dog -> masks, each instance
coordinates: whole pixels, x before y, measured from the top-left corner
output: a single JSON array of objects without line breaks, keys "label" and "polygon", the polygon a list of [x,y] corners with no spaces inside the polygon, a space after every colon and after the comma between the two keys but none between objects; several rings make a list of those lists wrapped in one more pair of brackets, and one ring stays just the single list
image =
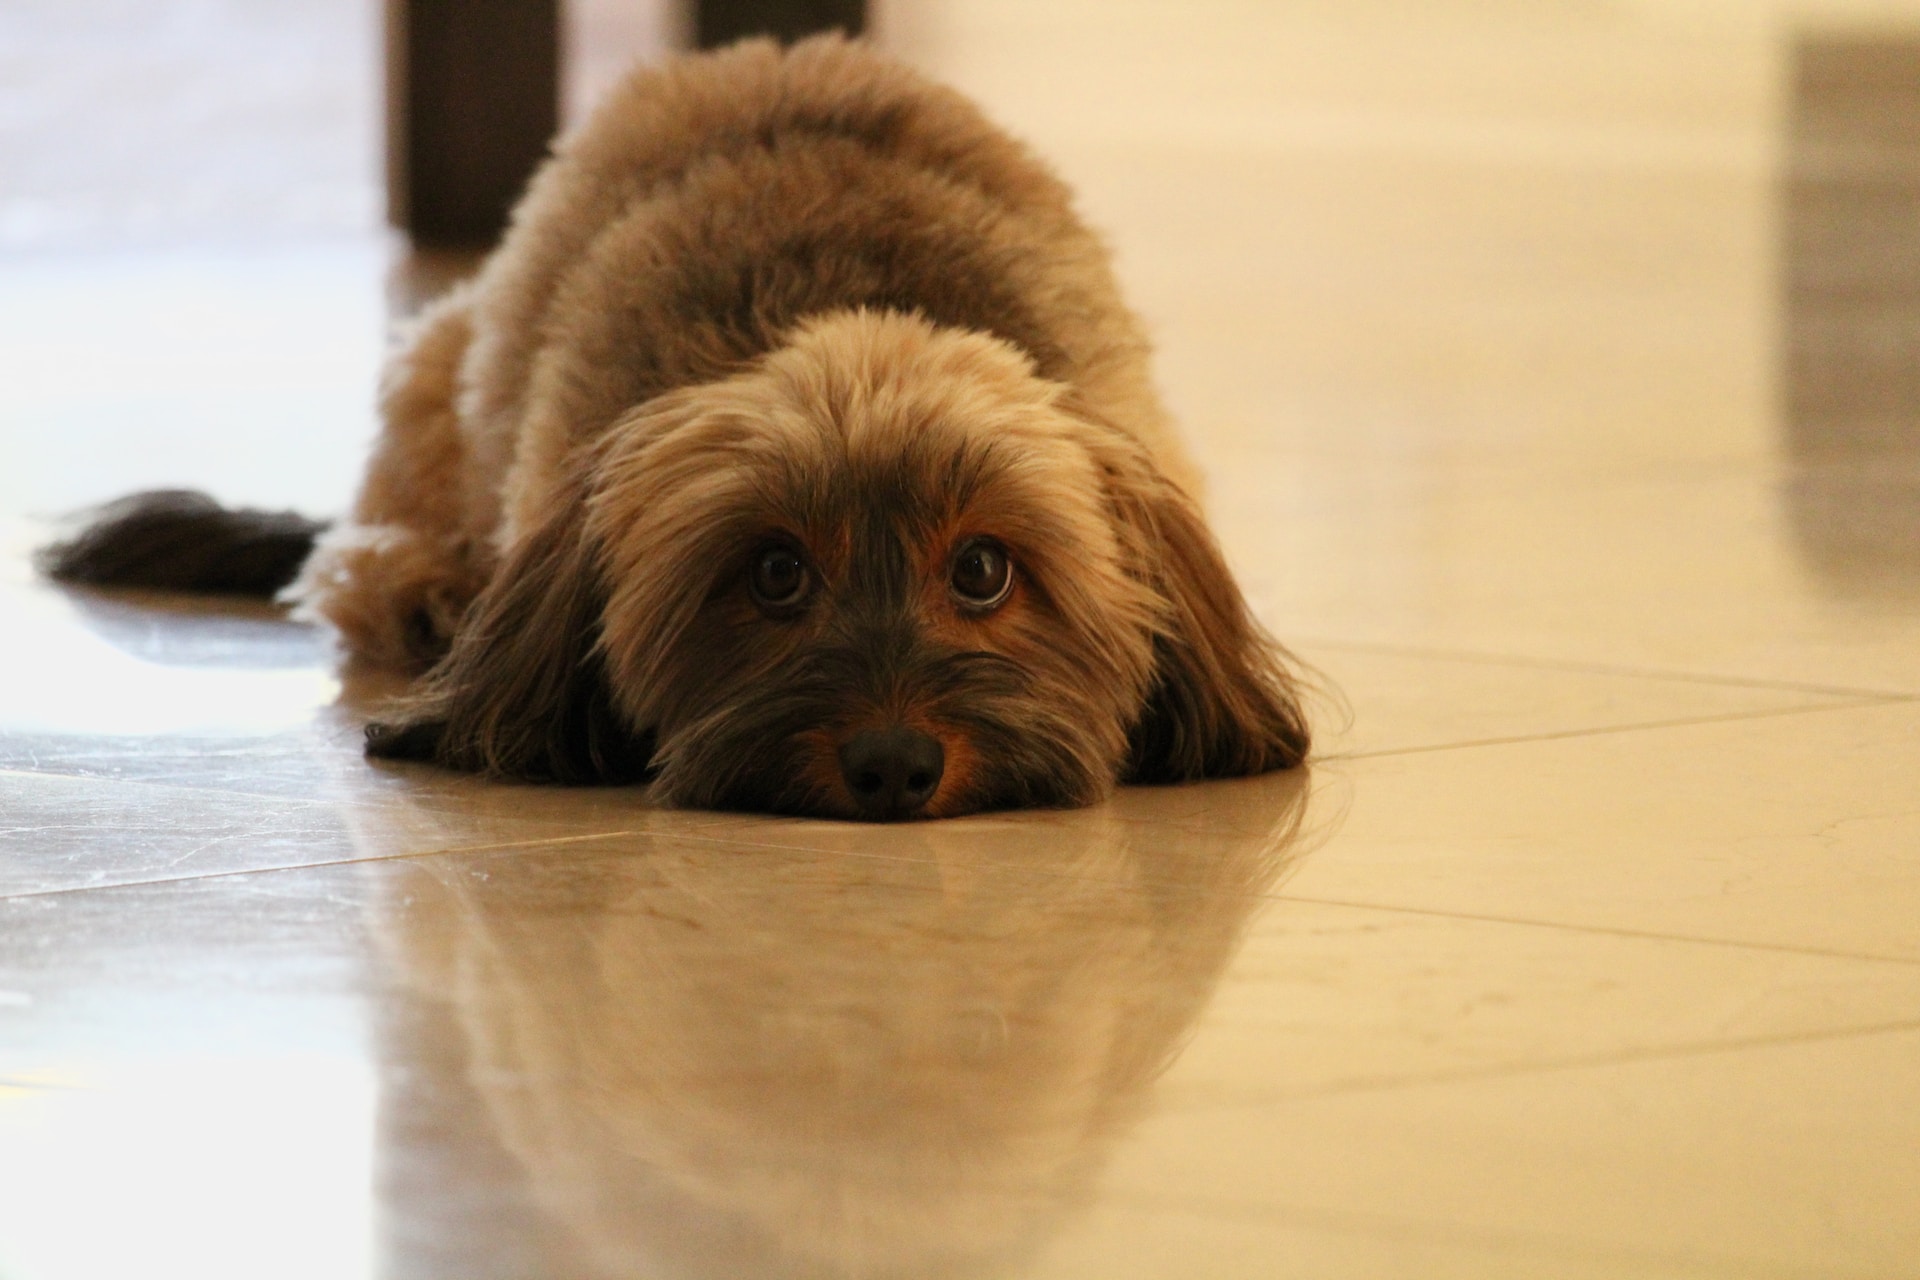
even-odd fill
[{"label": "dog", "polygon": [[383,375],[381,433],[350,519],[330,527],[282,513],[228,512],[193,494],[138,495],[41,559],[51,577],[75,580],[273,593],[336,629],[351,660],[416,673],[411,690],[367,732],[367,754],[513,778],[579,784],[648,780],[669,805],[888,820],[1096,802],[1120,782],[1170,782],[1284,769],[1303,760],[1310,741],[1292,661],[1252,617],[1195,502],[1195,473],[1151,384],[1143,327],[1121,299],[1104,245],[1082,222],[1062,181],[964,98],[860,43],[829,35],[782,48],[761,40],[636,71],[543,166],[478,276],[424,311]]}]

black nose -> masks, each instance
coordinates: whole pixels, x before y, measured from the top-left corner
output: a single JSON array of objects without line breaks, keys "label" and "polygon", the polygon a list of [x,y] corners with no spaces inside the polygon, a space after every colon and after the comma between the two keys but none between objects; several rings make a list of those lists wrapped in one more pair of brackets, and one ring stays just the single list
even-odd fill
[{"label": "black nose", "polygon": [[944,749],[935,737],[902,725],[883,729],[867,729],[856,734],[838,751],[843,776],[863,818],[884,819],[908,817],[923,807],[936,791],[944,770]]}]

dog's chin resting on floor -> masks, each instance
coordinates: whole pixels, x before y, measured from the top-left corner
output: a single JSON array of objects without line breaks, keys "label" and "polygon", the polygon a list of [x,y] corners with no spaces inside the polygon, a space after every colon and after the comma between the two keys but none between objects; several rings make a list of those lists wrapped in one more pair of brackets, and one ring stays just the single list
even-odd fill
[{"label": "dog's chin resting on floor", "polygon": [[[382,390],[383,430],[351,517],[285,554],[286,517],[220,511],[180,493],[131,499],[41,561],[56,578],[284,592],[306,615],[330,621],[353,659],[417,672],[413,689],[368,730],[368,753],[517,778],[582,783],[651,779],[662,800],[681,805],[888,819],[1096,801],[1120,781],[1172,781],[1260,772],[1300,762],[1309,738],[1285,656],[1252,618],[1192,498],[1192,473],[1150,383],[1142,328],[1118,295],[1106,252],[1047,168],[960,97],[858,43],[823,36],[784,51],[761,41],[636,72],[555,151],[477,278],[427,310],[390,363]],[[276,531],[283,572],[246,560],[251,536]]]}]

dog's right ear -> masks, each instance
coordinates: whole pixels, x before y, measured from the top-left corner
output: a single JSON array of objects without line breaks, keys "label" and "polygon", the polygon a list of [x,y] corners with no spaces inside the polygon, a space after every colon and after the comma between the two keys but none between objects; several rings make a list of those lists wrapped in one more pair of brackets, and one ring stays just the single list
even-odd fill
[{"label": "dog's right ear", "polygon": [[448,653],[395,708],[393,717],[367,726],[366,752],[377,758],[429,760],[451,768],[516,779],[577,784],[627,782],[644,778],[652,751],[651,736],[628,726],[612,702],[598,648],[605,596],[596,555],[587,532],[581,485],[575,483],[555,502],[547,519],[520,539],[460,623]]}]

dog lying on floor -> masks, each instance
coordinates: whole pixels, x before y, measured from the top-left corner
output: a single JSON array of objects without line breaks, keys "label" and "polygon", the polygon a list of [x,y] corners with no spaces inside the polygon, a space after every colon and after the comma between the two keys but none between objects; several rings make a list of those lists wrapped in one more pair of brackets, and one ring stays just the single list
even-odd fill
[{"label": "dog lying on floor", "polygon": [[1193,474],[1150,383],[1142,328],[1120,298],[1103,245],[1080,221],[1061,182],[964,99],[860,44],[821,36],[784,51],[763,40],[635,73],[543,167],[478,278],[429,309],[385,373],[382,434],[351,518],[329,529],[290,517],[220,510],[195,494],[137,495],[41,558],[56,579],[274,592],[336,627],[352,659],[418,671],[415,687],[367,736],[367,753],[516,778],[582,783],[652,779],[666,803],[884,819],[1096,801],[1117,783],[1251,774],[1300,762],[1309,737],[1285,656],[1251,617],[1191,496]]}]

